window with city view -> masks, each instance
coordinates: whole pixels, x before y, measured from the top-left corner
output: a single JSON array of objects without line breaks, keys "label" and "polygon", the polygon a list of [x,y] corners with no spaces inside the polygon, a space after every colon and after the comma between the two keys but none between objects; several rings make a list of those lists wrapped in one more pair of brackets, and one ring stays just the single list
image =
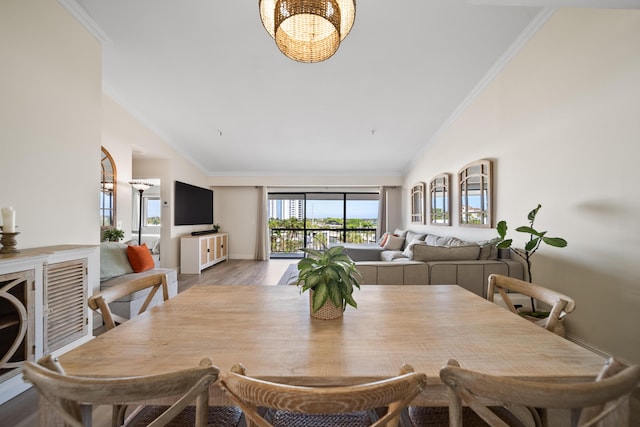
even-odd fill
[{"label": "window with city view", "polygon": [[378,212],[379,193],[269,193],[269,225],[271,240],[271,257],[302,257],[303,253],[300,249],[304,247],[320,249],[325,245],[343,242],[354,243],[375,242]]}]

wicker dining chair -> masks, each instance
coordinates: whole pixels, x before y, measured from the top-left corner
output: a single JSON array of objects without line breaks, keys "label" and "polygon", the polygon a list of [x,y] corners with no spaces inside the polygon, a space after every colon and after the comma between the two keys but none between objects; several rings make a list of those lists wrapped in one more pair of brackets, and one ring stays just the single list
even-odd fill
[{"label": "wicker dining chair", "polygon": [[145,312],[158,290],[162,288],[163,301],[167,301],[169,297],[168,293],[167,276],[162,273],[142,277],[120,284],[105,289],[91,296],[88,300],[89,307],[101,315],[107,330],[115,328],[116,323],[120,324],[130,319],[124,318],[113,313],[110,308],[109,304],[119,299],[132,294],[149,289],[150,290],[138,314]]},{"label": "wicker dining chair", "polygon": [[426,387],[426,374],[416,373],[410,365],[404,365],[399,376],[379,381],[350,386],[328,387],[308,387],[287,385],[260,380],[246,375],[244,367],[238,364],[234,366],[230,372],[222,372],[218,383],[230,399],[243,410],[248,427],[332,426],[347,426],[351,427],[370,426],[379,427],[383,426],[394,427],[398,425],[403,409]]},{"label": "wicker dining chair", "polygon": [[548,317],[540,319],[531,317],[524,316],[525,318],[550,331],[564,337],[565,333],[563,322],[564,317],[569,313],[573,312],[575,308],[575,301],[570,297],[550,289],[531,283],[503,275],[495,274],[491,274],[488,278],[487,299],[493,303],[496,292],[500,295],[509,310],[516,314],[520,314],[513,303],[509,296],[509,292],[515,292],[525,295],[549,305],[551,309]]},{"label": "wicker dining chair", "polygon": [[[449,387],[450,409],[450,427],[464,426],[462,415],[463,406],[468,406],[491,426],[497,427],[530,426],[546,426],[548,422],[546,410],[551,408],[571,410],[573,425],[580,427],[595,426],[602,427],[609,426],[614,427],[629,426],[629,396],[640,383],[640,365],[627,366],[611,357],[607,362],[595,380],[590,382],[572,383],[562,383],[531,380],[521,380],[490,375],[461,368],[456,360],[451,360],[440,372],[441,380]],[[501,413],[496,413],[493,408],[499,408]],[[487,407],[487,402],[491,402],[492,408]]]},{"label": "wicker dining chair", "polygon": [[[212,363],[211,359],[204,358],[197,367],[157,375],[133,377],[81,377],[66,375],[59,363],[48,354],[35,363],[26,361],[23,371],[23,378],[32,384],[53,409],[61,416],[65,424],[74,427],[91,426],[93,405],[109,405],[113,407],[112,418],[112,426],[126,425],[134,427],[150,425],[154,427],[167,426],[190,426],[203,427],[209,425],[236,427],[241,417],[241,411],[234,407],[209,407],[209,386],[217,380],[219,371]],[[154,399],[169,398],[177,399],[173,405],[162,406],[150,405],[143,403]],[[125,417],[126,406],[132,403],[141,404],[132,413]]]}]

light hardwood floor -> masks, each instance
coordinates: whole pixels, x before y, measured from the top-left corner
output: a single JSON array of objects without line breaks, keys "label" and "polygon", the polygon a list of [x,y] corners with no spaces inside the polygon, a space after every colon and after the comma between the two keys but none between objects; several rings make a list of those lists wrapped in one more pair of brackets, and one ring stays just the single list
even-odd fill
[{"label": "light hardwood floor", "polygon": [[[178,275],[178,291],[181,292],[196,284],[207,284],[214,285],[218,284],[233,285],[262,285],[275,286],[290,264],[297,263],[296,259],[278,259],[267,261],[235,260],[226,261],[204,270],[201,275]],[[30,389],[19,396],[0,406],[0,425],[10,427],[38,427],[37,404],[38,396],[34,390]],[[106,427],[110,425],[110,409],[106,407],[99,407],[94,410],[94,426],[101,427]],[[631,403],[631,414],[632,424],[640,422],[640,391],[636,391]],[[567,426],[564,415],[559,417],[552,412],[550,422],[552,426]]]},{"label": "light hardwood floor", "polygon": [[293,259],[273,259],[269,261],[237,260],[232,260],[226,261],[204,270],[200,275],[188,275],[180,274],[178,277],[178,291],[181,292],[191,286],[198,284],[251,285],[276,285],[289,265],[296,263],[299,260]]}]

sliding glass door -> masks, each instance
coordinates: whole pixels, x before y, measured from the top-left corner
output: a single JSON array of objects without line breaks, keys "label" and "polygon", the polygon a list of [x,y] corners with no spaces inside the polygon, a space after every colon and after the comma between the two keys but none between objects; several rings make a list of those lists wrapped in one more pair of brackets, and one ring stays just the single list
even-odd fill
[{"label": "sliding glass door", "polygon": [[378,217],[379,193],[348,193],[344,192],[328,193],[308,193],[269,193],[269,224],[271,240],[271,257],[288,257],[295,258],[304,256],[301,247],[320,249],[338,243],[352,243],[375,242]]}]

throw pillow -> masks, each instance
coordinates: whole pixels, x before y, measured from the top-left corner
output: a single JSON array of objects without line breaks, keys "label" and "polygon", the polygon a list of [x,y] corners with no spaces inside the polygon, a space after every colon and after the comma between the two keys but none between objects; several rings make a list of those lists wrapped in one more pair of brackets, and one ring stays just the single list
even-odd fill
[{"label": "throw pillow", "polygon": [[493,239],[477,242],[481,249],[478,260],[496,260],[498,257],[498,249],[495,244],[501,239],[498,237]]},{"label": "throw pillow", "polygon": [[380,260],[390,262],[395,260],[396,259],[401,258],[405,258],[402,251],[385,250],[380,253]]},{"label": "throw pillow", "polygon": [[155,267],[153,258],[147,246],[143,243],[142,245],[138,246],[127,246],[127,253],[128,259],[133,271],[137,273],[153,269]]},{"label": "throw pillow", "polygon": [[387,240],[384,246],[383,247],[387,250],[400,250],[402,247],[405,241],[404,237],[394,236],[396,235],[390,235]]},{"label": "throw pillow", "polygon": [[429,261],[450,261],[473,260],[477,259],[481,248],[477,245],[448,247],[440,246],[432,246],[424,244],[415,244],[413,247],[413,260],[426,262]]},{"label": "throw pillow", "polygon": [[408,230],[404,230],[397,228],[396,228],[393,233],[393,234],[397,236],[404,237],[406,236]]},{"label": "throw pillow", "polygon": [[428,234],[425,239],[426,244],[432,246],[444,246],[448,247],[455,246],[467,246],[471,244],[462,240],[452,236],[440,236]]},{"label": "throw pillow", "polygon": [[414,239],[408,243],[402,253],[403,256],[410,259],[413,259],[413,246],[416,244],[425,244],[423,243],[425,242],[420,239]]},{"label": "throw pillow", "polygon": [[127,245],[117,242],[101,242],[100,247],[100,281],[103,281],[126,274],[129,274],[134,272],[128,260],[127,253]]},{"label": "throw pillow", "polygon": [[387,241],[389,236],[391,235],[389,234],[391,233],[385,232],[379,241],[379,245],[383,248]]},{"label": "throw pillow", "polygon": [[427,234],[414,232],[409,230],[406,234],[405,238],[407,242],[410,242],[414,240],[420,240],[424,241],[426,235]]}]

